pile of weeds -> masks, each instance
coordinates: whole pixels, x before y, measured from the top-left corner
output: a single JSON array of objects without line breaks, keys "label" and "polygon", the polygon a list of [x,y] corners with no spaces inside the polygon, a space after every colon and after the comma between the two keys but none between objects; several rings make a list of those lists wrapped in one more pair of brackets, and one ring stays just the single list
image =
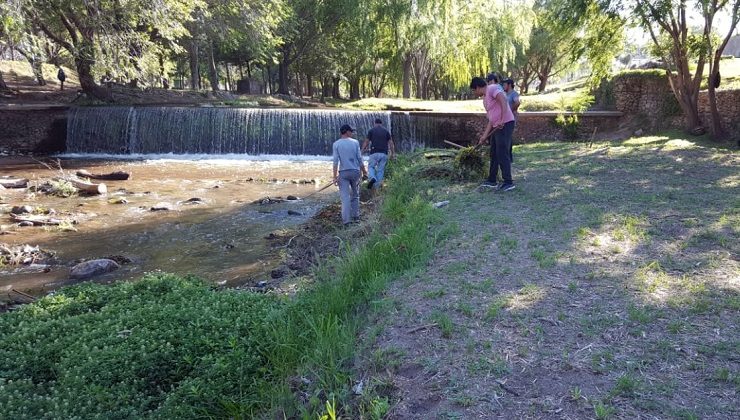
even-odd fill
[{"label": "pile of weeds", "polygon": [[448,149],[424,151],[409,167],[409,176],[415,179],[435,181],[436,180],[463,181],[477,180],[486,176],[488,164],[486,149],[470,147],[457,150]]},{"label": "pile of weeds", "polygon": [[458,151],[455,160],[455,166],[459,173],[462,179],[478,179],[486,175],[487,159],[484,157],[486,156],[480,148],[474,147],[466,147]]}]

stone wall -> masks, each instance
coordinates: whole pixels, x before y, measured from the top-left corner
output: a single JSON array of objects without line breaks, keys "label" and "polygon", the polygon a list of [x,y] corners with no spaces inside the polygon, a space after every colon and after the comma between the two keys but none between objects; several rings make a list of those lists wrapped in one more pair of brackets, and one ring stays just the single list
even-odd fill
[{"label": "stone wall", "polygon": [[[724,128],[729,132],[734,132],[735,136],[740,130],[740,90],[718,90],[716,94],[718,110],[720,114]],[[698,107],[701,119],[707,127],[711,122],[711,117],[709,101],[709,96],[707,92],[703,90],[699,95]]]},{"label": "stone wall", "polygon": [[67,107],[35,107],[19,105],[13,108],[0,108],[0,154],[16,155],[21,154],[34,154],[41,155],[64,151],[66,139]]},{"label": "stone wall", "polygon": [[[485,113],[449,113],[415,112],[403,113],[393,113],[392,120],[392,126],[394,138],[404,141],[411,139],[423,139],[425,144],[432,147],[446,147],[444,139],[457,144],[466,145],[477,141],[485,128],[487,121]],[[514,134],[514,142],[518,144],[547,140],[567,140],[564,130],[556,124],[555,120],[559,113],[555,112],[528,112],[519,114],[519,119]],[[593,135],[596,128],[596,138],[600,138],[599,134],[616,130],[619,124],[621,113],[617,112],[602,111],[579,114],[578,139],[590,139]],[[564,115],[573,115],[567,111]]]},{"label": "stone wall", "polygon": [[[626,120],[636,121],[641,128],[653,131],[669,128],[684,129],[686,123],[682,115],[682,111],[671,89],[666,76],[662,70],[626,72],[616,76],[613,80],[613,87],[615,104],[618,111],[622,112]],[[740,130],[740,90],[717,90],[717,103],[724,127],[730,132]],[[708,91],[700,91],[698,101],[698,111],[703,122],[707,127],[711,122],[711,118]]]}]

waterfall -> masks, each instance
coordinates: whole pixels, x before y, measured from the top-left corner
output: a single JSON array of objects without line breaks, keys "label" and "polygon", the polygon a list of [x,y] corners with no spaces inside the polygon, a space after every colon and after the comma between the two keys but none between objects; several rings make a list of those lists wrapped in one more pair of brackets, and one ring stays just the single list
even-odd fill
[{"label": "waterfall", "polygon": [[246,154],[331,155],[331,144],[339,137],[339,126],[349,124],[356,129],[355,138],[362,141],[376,118],[381,119],[385,127],[393,131],[397,149],[408,150],[425,144],[415,135],[412,118],[407,114],[393,115],[389,112],[372,112],[305,109],[257,109],[213,107],[80,107],[69,110],[67,137],[67,151],[73,153],[140,154],[160,154],[164,153],[185,154]]}]

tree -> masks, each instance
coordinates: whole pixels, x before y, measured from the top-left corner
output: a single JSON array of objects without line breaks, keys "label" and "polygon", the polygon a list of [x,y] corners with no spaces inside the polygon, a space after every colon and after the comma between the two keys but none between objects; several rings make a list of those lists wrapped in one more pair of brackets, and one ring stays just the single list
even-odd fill
[{"label": "tree", "polygon": [[29,63],[38,84],[42,86],[46,84],[43,74],[43,64],[45,60],[45,53],[43,46],[44,40],[38,36],[38,31],[26,24],[23,14],[17,2],[10,1],[0,6],[0,44],[4,44],[12,48],[23,56]]},{"label": "tree", "polygon": [[[716,105],[715,89],[719,81],[719,67],[721,55],[738,23],[739,0],[699,0],[691,2],[684,0],[632,0],[628,2],[617,0],[576,0],[571,2],[569,11],[576,13],[594,5],[598,6],[602,11],[607,10],[611,11],[620,10],[633,16],[642,27],[649,33],[656,51],[662,60],[671,88],[681,108],[686,121],[686,131],[699,134],[704,130],[698,110],[698,99],[705,66],[709,59],[711,89],[709,93],[712,118],[712,132],[719,137],[724,135]],[[714,41],[714,20],[718,12],[729,9],[731,17],[730,29],[725,37],[719,42]],[[704,20],[703,25],[697,34],[692,33],[688,15],[692,6],[700,12]],[[695,65],[693,72],[690,65]],[[669,42],[662,42],[667,38]]]},{"label": "tree", "polygon": [[525,83],[522,88],[526,93],[528,81],[536,76],[539,80],[538,91],[543,92],[551,78],[574,68],[582,59],[586,59],[591,68],[590,83],[596,84],[611,71],[612,61],[621,49],[623,38],[623,20],[617,13],[599,8],[597,4],[591,1],[585,1],[579,7],[572,2],[563,0],[538,0],[534,6],[536,22],[529,38],[529,46],[524,52],[524,60],[518,60],[521,66],[518,71]]},{"label": "tree", "polygon": [[82,89],[93,97],[107,101],[112,100],[110,91],[97,85],[94,80],[93,71],[99,57],[103,51],[113,57],[127,57],[117,62],[123,66],[130,66],[138,51],[143,51],[153,44],[151,35],[154,31],[163,39],[174,39],[186,33],[183,23],[189,21],[191,11],[199,0],[132,0],[125,3],[115,0],[102,0],[93,2],[85,0],[17,0],[29,25],[38,29],[50,40],[65,49],[73,58]]},{"label": "tree", "polygon": [[[740,20],[740,0],[728,1],[730,0],[702,0],[700,4],[704,21],[705,33],[707,28],[710,28],[710,36],[706,37],[707,53],[710,58],[709,63],[709,68],[708,93],[710,105],[711,124],[711,131],[713,138],[718,140],[726,138],[727,134],[723,127],[717,105],[716,90],[720,83],[720,63],[723,52],[734,32]],[[717,13],[727,7],[730,12],[730,27],[725,36],[719,42],[715,41],[715,37],[711,36],[711,30]]]}]

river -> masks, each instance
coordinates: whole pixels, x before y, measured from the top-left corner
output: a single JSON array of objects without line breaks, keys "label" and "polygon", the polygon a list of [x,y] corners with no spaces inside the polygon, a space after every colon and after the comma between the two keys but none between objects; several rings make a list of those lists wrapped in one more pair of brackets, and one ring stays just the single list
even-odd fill
[{"label": "river", "polygon": [[[0,267],[0,299],[7,299],[12,289],[37,296],[73,282],[68,279],[70,268],[78,261],[114,256],[130,260],[118,270],[93,279],[99,283],[140,278],[144,273],[159,271],[197,275],[220,285],[231,287],[252,283],[266,277],[276,262],[276,256],[265,238],[272,231],[293,227],[305,221],[337,195],[333,187],[305,199],[265,205],[252,203],[263,197],[309,196],[329,181],[332,164],[324,158],[287,156],[258,157],[240,156],[128,156],[127,160],[82,155],[60,158],[62,170],[70,174],[81,168],[93,173],[124,171],[132,175],[127,181],[103,181],[108,187],[108,194],[103,196],[76,196],[64,198],[18,189],[0,190],[0,224],[6,233],[0,237],[0,242],[10,246],[26,244],[40,247],[55,254],[56,263]],[[55,160],[44,160],[49,167],[30,159],[0,158],[0,174],[31,179],[30,185],[38,185],[60,174]],[[45,210],[54,209],[58,218],[78,221],[73,226],[76,231],[64,231],[55,227],[18,227],[10,218],[10,208],[20,205],[29,205]],[[170,211],[151,211],[161,203],[170,204]],[[201,204],[186,203],[193,198],[201,199]],[[125,198],[126,204],[112,203]]]}]

